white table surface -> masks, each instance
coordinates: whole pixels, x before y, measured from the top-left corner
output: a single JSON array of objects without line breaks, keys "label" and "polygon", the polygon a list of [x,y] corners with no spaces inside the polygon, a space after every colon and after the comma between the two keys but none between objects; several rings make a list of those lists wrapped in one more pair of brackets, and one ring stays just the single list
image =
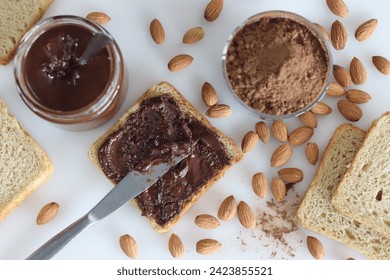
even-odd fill
[{"label": "white table surface", "polygon": [[[200,91],[202,84],[207,81],[214,85],[219,94],[220,102],[230,104],[234,113],[227,119],[211,119],[212,123],[240,144],[244,133],[253,129],[257,119],[244,111],[229,92],[223,78],[221,66],[221,53],[227,38],[231,31],[248,17],[259,12],[278,9],[297,13],[323,25],[329,30],[332,22],[338,18],[329,11],[324,0],[261,0],[226,0],[222,14],[217,21],[210,23],[203,19],[203,13],[208,0],[187,1],[177,0],[151,0],[147,1],[105,0],[55,0],[44,17],[65,14],[84,16],[92,11],[103,11],[113,18],[105,27],[112,33],[121,47],[129,72],[129,88],[126,100],[115,118],[99,128],[82,132],[68,132],[54,127],[31,112],[21,100],[15,86],[12,63],[0,67],[0,98],[5,101],[10,110],[50,156],[54,165],[54,172],[50,181],[39,188],[30,196],[0,224],[0,259],[23,259],[52,236],[88,211],[111,189],[111,184],[88,159],[87,152],[92,143],[116,121],[147,88],[163,80],[170,82],[192,103],[203,113],[208,109],[201,100]],[[270,180],[278,171],[271,168],[269,162],[272,152],[280,143],[274,139],[266,145],[260,142],[242,161],[227,172],[190,210],[172,230],[164,234],[154,232],[144,217],[129,203],[85,233],[58,254],[54,259],[127,259],[119,247],[119,236],[129,234],[137,240],[139,248],[138,259],[172,259],[167,246],[169,236],[174,232],[181,237],[185,245],[184,259],[313,259],[306,248],[306,235],[314,235],[322,241],[326,250],[325,259],[345,259],[349,257],[365,259],[363,255],[325,237],[301,228],[285,236],[289,243],[288,248],[263,233],[260,226],[248,231],[241,226],[237,218],[213,230],[199,229],[192,220],[199,214],[205,213],[216,215],[219,204],[227,196],[233,194],[238,201],[244,200],[258,213],[270,211],[264,203],[272,199],[271,193],[263,200],[256,197],[251,188],[251,178],[254,173],[264,171]],[[390,109],[390,79],[376,71],[370,59],[373,55],[382,55],[390,59],[390,18],[388,14],[390,2],[383,0],[346,0],[351,14],[345,19],[341,19],[347,29],[349,38],[346,49],[339,51],[332,50],[335,63],[347,67],[354,56],[359,57],[368,70],[368,82],[359,88],[372,94],[372,102],[361,105],[364,115],[356,125],[366,130],[372,121],[382,113]],[[336,109],[337,98],[325,97],[323,101],[335,109],[331,115],[318,118],[319,124],[311,141],[318,143],[321,154],[337,125],[347,122]],[[294,149],[292,160],[285,166],[302,168],[305,175],[304,181],[298,184],[286,199],[289,206],[300,199],[310,183],[316,168],[307,163],[303,146]],[[35,221],[39,208],[52,201],[59,203],[60,211],[53,221],[43,226],[36,226]],[[371,39],[358,43],[353,34],[358,25],[371,18],[377,18],[380,24]],[[180,53],[188,53],[194,57],[193,64],[183,71],[170,73],[166,66],[171,57]],[[207,256],[196,254],[195,242],[203,238],[214,238],[224,244],[218,252]],[[186,29],[201,25],[206,31],[206,37],[196,45],[184,45],[180,42]],[[150,39],[149,24],[153,18],[157,18],[163,23],[166,33],[166,43],[158,46]],[[286,122],[291,130],[301,124],[296,118]]]}]

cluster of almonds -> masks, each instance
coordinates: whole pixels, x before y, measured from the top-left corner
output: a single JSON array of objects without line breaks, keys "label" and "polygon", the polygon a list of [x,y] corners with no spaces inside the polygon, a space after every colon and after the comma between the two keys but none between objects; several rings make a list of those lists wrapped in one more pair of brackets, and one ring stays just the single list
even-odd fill
[{"label": "cluster of almonds", "polygon": [[[367,92],[357,89],[352,89],[346,90],[352,83],[357,86],[362,85],[366,82],[367,76],[366,70],[362,62],[355,56],[350,63],[349,67],[349,71],[339,65],[335,64],[333,68],[333,74],[334,78],[337,82],[332,82],[329,87],[326,95],[337,97],[346,96],[346,99],[339,100],[337,104],[338,109],[342,116],[346,119],[353,122],[359,121],[363,114],[362,110],[357,104],[367,103],[372,97]],[[337,20],[332,23],[330,37],[325,28],[321,27],[325,37],[330,40],[335,50],[341,50],[345,48],[348,36],[346,29],[340,21]],[[371,19],[366,21],[357,27],[354,35],[357,41],[365,41],[372,35],[377,27],[378,23],[378,19]],[[327,0],[326,2],[330,10],[336,15],[343,18],[347,17],[348,13],[348,8],[343,0]],[[372,61],[377,70],[386,75],[390,75],[390,61],[381,56],[373,56]]]}]

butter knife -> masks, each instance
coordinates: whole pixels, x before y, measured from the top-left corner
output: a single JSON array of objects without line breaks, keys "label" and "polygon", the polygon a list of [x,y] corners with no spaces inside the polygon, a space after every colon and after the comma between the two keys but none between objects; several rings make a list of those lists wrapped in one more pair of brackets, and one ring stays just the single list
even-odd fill
[{"label": "butter knife", "polygon": [[145,174],[136,171],[132,171],[121,180],[101,201],[86,214],[53,237],[30,255],[26,260],[46,260],[50,259],[58,253],[63,248],[79,235],[87,230],[93,225],[113,212],[150,187],[171,168],[183,160],[183,159],[189,155],[185,153],[175,157],[172,163],[161,163],[157,165],[153,165],[149,171]]}]

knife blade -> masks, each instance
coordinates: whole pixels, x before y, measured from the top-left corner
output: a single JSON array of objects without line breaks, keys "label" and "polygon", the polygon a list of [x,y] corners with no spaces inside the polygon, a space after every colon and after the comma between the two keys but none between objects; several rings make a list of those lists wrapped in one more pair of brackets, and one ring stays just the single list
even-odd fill
[{"label": "knife blade", "polygon": [[131,171],[98,203],[90,211],[75,222],[57,234],[31,254],[25,259],[32,260],[45,260],[50,259],[58,253],[63,248],[79,235],[84,232],[97,222],[106,217],[147,189],[157,181],[174,166],[181,162],[184,158],[188,157],[188,153],[184,153],[173,158],[173,161],[168,163],[161,163],[157,165],[153,165],[149,171],[146,174],[135,171]]}]

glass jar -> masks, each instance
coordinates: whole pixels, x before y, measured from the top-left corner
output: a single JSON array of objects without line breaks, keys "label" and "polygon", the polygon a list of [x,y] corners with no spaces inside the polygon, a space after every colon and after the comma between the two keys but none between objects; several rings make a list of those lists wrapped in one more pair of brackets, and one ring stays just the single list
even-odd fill
[{"label": "glass jar", "polygon": [[26,33],[19,46],[14,60],[14,73],[18,90],[23,101],[34,113],[58,127],[67,130],[78,131],[91,129],[101,125],[113,117],[123,103],[127,92],[127,74],[120,48],[114,40],[105,47],[98,55],[85,65],[81,66],[62,68],[63,65],[69,65],[80,57],[93,34],[100,31],[110,37],[109,32],[99,25],[88,19],[75,16],[64,15],[48,18],[39,22]]},{"label": "glass jar", "polygon": [[[230,90],[233,94],[236,100],[251,114],[262,119],[269,119],[271,120],[282,119],[298,116],[311,109],[316,103],[320,101],[325,94],[330,82],[332,65],[332,59],[330,49],[322,32],[315,25],[305,18],[296,14],[284,11],[267,11],[255,15],[249,18],[232,32],[228,39],[223,51],[222,58],[222,65],[224,78]],[[258,34],[263,34],[269,32],[264,26],[259,26],[255,25],[264,20],[270,22],[267,27],[273,28],[276,23],[275,19],[280,19],[293,22],[292,26],[298,26],[314,36],[313,41],[317,44],[314,49],[322,53],[325,61],[321,74],[316,73],[316,77],[321,76],[321,81],[317,83],[316,87],[318,91],[313,92],[310,98],[303,96],[301,100],[297,98],[296,105],[294,99],[289,100],[288,94],[294,90],[292,85],[280,78],[281,82],[287,84],[285,92],[280,92],[272,97],[270,93],[274,90],[273,85],[277,71],[285,73],[295,68],[290,65],[283,66],[289,58],[288,42],[303,39],[292,35],[293,30],[287,29],[286,33],[289,37],[284,43],[282,38],[276,38],[283,43],[272,45],[262,53],[258,51],[262,47],[268,43],[266,39],[262,39],[261,35],[258,37],[250,35],[243,40],[243,32],[247,32],[245,28],[251,28],[252,32],[261,32]],[[236,73],[228,73],[233,68],[229,67],[240,57],[238,43],[239,40],[243,41],[243,48],[249,48],[253,45],[254,54],[245,61],[245,58],[238,63],[241,69]],[[289,102],[289,112],[279,114],[262,109],[268,106],[275,111]],[[258,73],[258,69],[262,69],[263,73],[272,73],[274,80],[263,79]],[[259,96],[258,90],[266,85],[267,90],[265,95],[258,99],[257,103],[251,102]],[[253,72],[248,74],[243,67],[248,61],[252,61],[255,70],[248,69]],[[284,67],[282,70],[278,69],[266,68],[275,61]],[[305,75],[310,76],[306,73],[307,69],[301,72],[297,71],[295,76],[299,79],[306,79]],[[251,81],[248,83],[248,76],[251,75],[257,75],[257,83]],[[272,32],[269,36],[271,37],[275,35],[279,36],[282,33]],[[298,56],[297,61],[304,59]],[[285,74],[286,80],[290,73]],[[298,41],[298,44],[304,45],[304,43]],[[256,28],[265,30],[256,31]],[[298,109],[292,110],[294,106]],[[318,67],[315,64],[313,68]],[[244,95],[248,92],[248,96]]]}]

